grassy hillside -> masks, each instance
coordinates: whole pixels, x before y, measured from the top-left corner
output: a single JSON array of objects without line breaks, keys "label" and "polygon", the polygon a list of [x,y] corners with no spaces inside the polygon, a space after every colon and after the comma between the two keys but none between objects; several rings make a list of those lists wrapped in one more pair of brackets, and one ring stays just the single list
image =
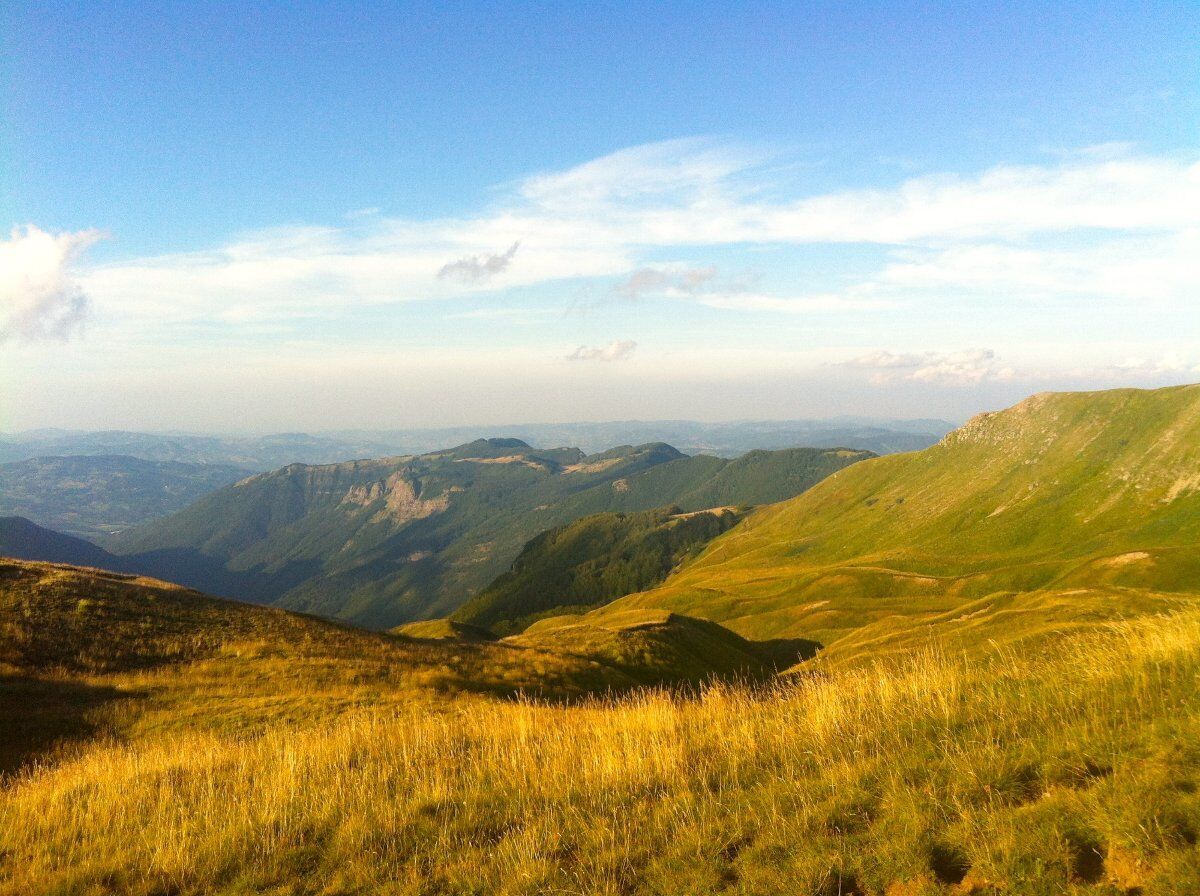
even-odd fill
[{"label": "grassy hillside", "polygon": [[108,552],[87,540],[46,529],[22,517],[0,517],[0,557],[92,567],[115,572],[149,576],[169,580],[203,581],[212,584],[215,590],[225,594],[254,597],[255,577],[227,569],[220,561],[197,552],[184,549],[165,550],[133,555],[118,555]]},{"label": "grassy hillside", "polygon": [[755,454],[737,461],[685,456],[662,443],[620,448],[587,457],[575,449],[535,450],[516,440],[494,438],[431,454],[312,467],[299,464],[251,478],[210,495],[180,513],[104,542],[132,568],[143,568],[213,593],[235,595],[378,628],[449,613],[507,569],[525,542],[539,532],[594,512],[648,509],[674,503],[690,511],[745,495],[748,500],[777,500],[794,495],[834,471],[863,458],[863,452],[803,450]]},{"label": "grassy hillside", "polygon": [[[60,565],[0,559],[0,774],[45,751],[56,741],[100,734],[128,737],[160,728],[231,728],[246,731],[269,721],[312,722],[358,707],[453,701],[466,694],[527,695],[566,700],[591,692],[617,692],[641,685],[689,682],[756,669],[764,671],[769,657],[720,626],[674,617],[651,626],[630,621],[617,631],[651,628],[639,653],[644,669],[607,644],[588,645],[562,638],[498,642],[466,625],[429,630],[430,623],[415,625],[406,637],[383,635],[277,609],[212,598],[177,585],[137,576]],[[733,644],[729,653],[695,654],[697,628],[705,630],[709,645]]]},{"label": "grassy hillside", "polygon": [[[855,463],[794,500],[756,510],[658,587],[587,612],[545,617],[506,639],[452,619],[411,624],[398,636],[369,633],[275,609],[231,604],[157,581],[40,564],[0,561],[0,894],[534,894],[790,894],[878,896],[1162,896],[1200,891],[1200,504],[1200,388],[1037,397],[1006,412],[981,417],[927,452]],[[599,517],[546,535],[513,570],[510,595],[543,606],[542,577],[562,588],[605,587],[605,566],[587,567],[597,550],[624,544],[635,558],[673,514]],[[347,483],[307,480],[313,489],[269,505],[243,532],[272,518]],[[437,498],[414,487],[408,503]]]},{"label": "grassy hillside", "polygon": [[645,684],[664,683],[699,683],[716,678],[763,679],[814,655],[819,645],[806,641],[749,642],[715,623],[662,611],[632,610],[592,619],[585,617],[573,619],[559,618],[536,623],[521,634],[505,638],[505,643],[596,659]]},{"label": "grassy hillside", "polygon": [[450,700],[466,693],[539,693],[561,699],[593,690],[622,689],[638,684],[614,669],[592,661],[535,650],[459,643],[441,644],[383,636],[277,610],[214,599],[167,583],[138,577],[46,564],[0,560],[0,774],[54,753],[56,745],[84,742],[103,736],[136,739],[152,732],[182,730],[252,731],[267,722],[314,723],[357,708]]},{"label": "grassy hillside", "polygon": [[141,460],[131,456],[45,457],[0,465],[0,515],[20,515],[51,529],[88,538],[102,537],[180,510],[206,494],[244,478],[248,471],[234,466]]},{"label": "grassy hillside", "polygon": [[545,531],[527,543],[510,569],[451,616],[454,621],[479,625],[502,635],[521,630],[541,616],[590,610],[624,595],[645,589],[663,580],[671,570],[713,538],[735,525],[743,515],[733,508],[683,513],[673,507],[639,513],[611,513],[588,516],[567,525]]},{"label": "grassy hillside", "polygon": [[1200,891],[1200,620],[1195,613],[1108,625],[1058,640],[1041,655],[991,650],[966,659],[928,646],[902,660],[795,678],[765,690],[720,686],[693,698],[652,692],[570,706],[465,698],[448,711],[386,701],[311,720],[278,720],[240,729],[165,725],[121,742],[103,741],[0,784],[0,893],[235,894],[398,893],[796,894],[1057,896],[1063,894],[1166,896]]},{"label": "grassy hillside", "polygon": [[571,520],[591,513],[614,512],[632,512],[673,505],[686,512],[717,507],[773,503],[801,493],[837,470],[873,456],[870,452],[840,448],[819,450],[802,448],[773,451],[753,451],[733,460],[700,455],[657,466],[624,481],[609,493],[588,490],[563,501],[563,513]]},{"label": "grassy hillside", "polygon": [[870,460],[837,473],[796,499],[757,511],[657,589],[621,600],[613,607],[659,607],[712,619],[750,637],[805,636],[830,644],[866,625],[883,641],[890,631],[921,637],[909,623],[970,616],[971,628],[992,636],[1020,614],[1024,633],[1039,618],[1045,626],[1066,620],[1168,608],[1200,592],[1200,386],[1156,390],[1038,395],[1004,412],[981,415],[927,451]]}]

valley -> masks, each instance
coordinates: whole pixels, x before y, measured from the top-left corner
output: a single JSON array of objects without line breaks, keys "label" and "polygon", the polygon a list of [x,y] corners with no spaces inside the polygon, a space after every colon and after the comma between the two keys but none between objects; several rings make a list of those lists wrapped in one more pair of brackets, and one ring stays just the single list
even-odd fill
[{"label": "valley", "polygon": [[[751,452],[732,461],[705,455],[687,456],[662,443],[621,447],[589,456],[574,448],[539,450],[514,439],[490,439],[428,454],[314,466],[298,464],[251,476],[209,494],[179,512],[98,540],[114,558],[98,565],[167,579],[211,593],[336,618],[377,629],[451,613],[508,567],[526,542],[545,529],[603,512],[642,512],[672,504],[687,512],[732,504],[757,504],[794,496],[835,470],[872,455],[851,449],[794,449]],[[12,556],[96,565],[96,548],[80,546],[79,560],[67,553],[40,554],[26,533],[24,550],[14,543]],[[5,526],[0,525],[0,545],[6,540]]]},{"label": "valley", "polygon": [[246,477],[248,470],[234,465],[153,461],[118,455],[92,456],[47,456],[0,464],[0,516],[21,516],[51,530],[88,539],[100,539],[184,509],[200,497]]}]

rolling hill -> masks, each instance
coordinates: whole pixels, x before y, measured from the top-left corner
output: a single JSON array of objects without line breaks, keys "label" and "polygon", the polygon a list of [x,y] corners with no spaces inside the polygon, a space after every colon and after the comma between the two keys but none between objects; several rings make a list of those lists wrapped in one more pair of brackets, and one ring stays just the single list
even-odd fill
[{"label": "rolling hill", "polygon": [[202,496],[246,477],[247,469],[224,464],[205,464],[146,460],[125,456],[92,456],[43,457],[0,465],[0,515],[22,516],[50,529],[91,539],[112,534],[183,509]]},{"label": "rolling hill", "polygon": [[913,643],[928,635],[930,623],[973,640],[1028,634],[1091,619],[1177,608],[1193,601],[1200,588],[1200,385],[1147,391],[1135,390],[1037,395],[1006,411],[981,415],[925,451],[873,459],[837,473],[795,499],[758,510],[656,589],[624,598],[599,614],[637,607],[668,609],[718,621],[749,637],[810,637],[831,646],[832,653]]},{"label": "rolling hill", "polygon": [[772,646],[761,648],[717,625],[684,617],[646,614],[607,625],[607,638],[585,641],[568,630],[525,640],[464,637],[470,630],[458,626],[452,639],[417,630],[412,637],[379,634],[283,610],[211,597],[169,582],[103,570],[0,558],[0,776],[62,741],[105,734],[133,736],[144,727],[230,727],[249,731],[258,722],[332,717],[361,705],[398,705],[469,694],[526,695],[559,700],[596,692],[611,693],[645,685],[696,683],[719,676],[772,673],[787,660]]},{"label": "rolling hill", "polygon": [[124,567],[124,561],[87,540],[44,528],[25,518],[15,517],[0,517],[0,556],[15,559],[59,563],[121,571]]},{"label": "rolling hill", "polygon": [[600,511],[640,511],[672,504],[687,512],[725,504],[778,500],[797,494],[832,472],[870,455],[860,451],[803,449],[753,453],[732,461],[706,456],[687,457],[664,443],[625,447],[587,456],[575,448],[537,450],[518,440],[492,438],[429,454],[312,467],[298,464],[250,478],[209,495],[179,513],[103,541],[104,546],[123,557],[122,566],[166,576],[168,560],[176,568],[170,577],[192,587],[381,628],[450,613],[509,567],[526,541],[543,530]]},{"label": "rolling hill", "polygon": [[685,513],[673,507],[637,513],[608,513],[591,515],[539,534],[525,545],[510,569],[451,615],[452,621],[486,628],[500,635],[523,630],[540,617],[590,610],[630,593],[640,591],[659,583],[680,563],[741,520],[743,514],[731,507]]},{"label": "rolling hill", "polygon": [[637,609],[588,624],[542,622],[500,644],[390,638],[276,610],[217,601],[167,583],[57,566],[0,561],[0,894],[329,893],[775,893],[960,896],[967,894],[1180,895],[1200,888],[1200,756],[1200,612],[1157,616],[1058,635],[1044,652],[986,649],[964,658],[931,641],[910,654],[847,668],[825,667],[762,688],[722,682],[698,691],[641,689],[627,695],[565,700],[507,699],[532,685],[548,698],[577,696],[720,667],[753,674],[765,667],[756,647],[711,623]]}]

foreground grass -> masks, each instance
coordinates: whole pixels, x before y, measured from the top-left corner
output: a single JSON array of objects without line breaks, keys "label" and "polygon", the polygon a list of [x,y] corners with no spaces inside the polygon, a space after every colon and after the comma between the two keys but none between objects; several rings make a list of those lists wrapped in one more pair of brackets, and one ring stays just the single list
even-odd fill
[{"label": "foreground grass", "polygon": [[805,676],[765,691],[716,686],[693,698],[657,693],[568,707],[469,698],[436,713],[411,704],[356,710],[319,724],[280,723],[251,734],[192,729],[151,732],[131,742],[103,744],[12,778],[0,793],[0,892],[7,893],[751,893],[1200,893],[1200,614],[1184,614],[1110,625],[1062,640],[1049,655],[1025,656],[998,650],[982,660],[929,651],[910,660]]}]

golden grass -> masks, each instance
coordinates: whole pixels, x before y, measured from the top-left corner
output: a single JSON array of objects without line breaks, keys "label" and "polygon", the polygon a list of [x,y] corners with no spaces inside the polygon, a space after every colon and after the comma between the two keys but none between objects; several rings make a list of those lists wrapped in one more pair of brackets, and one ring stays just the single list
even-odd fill
[{"label": "golden grass", "polygon": [[1200,797],[1200,613],[1109,624],[1065,638],[1036,656],[998,648],[983,658],[949,654],[933,646],[910,658],[812,674],[765,689],[715,685],[692,698],[655,691],[568,707],[463,697],[436,710],[417,704],[366,705],[314,723],[283,721],[252,731],[187,728],[142,731],[131,743],[105,742],[17,776],[0,791],[0,893],[712,893],[1200,893]]}]

